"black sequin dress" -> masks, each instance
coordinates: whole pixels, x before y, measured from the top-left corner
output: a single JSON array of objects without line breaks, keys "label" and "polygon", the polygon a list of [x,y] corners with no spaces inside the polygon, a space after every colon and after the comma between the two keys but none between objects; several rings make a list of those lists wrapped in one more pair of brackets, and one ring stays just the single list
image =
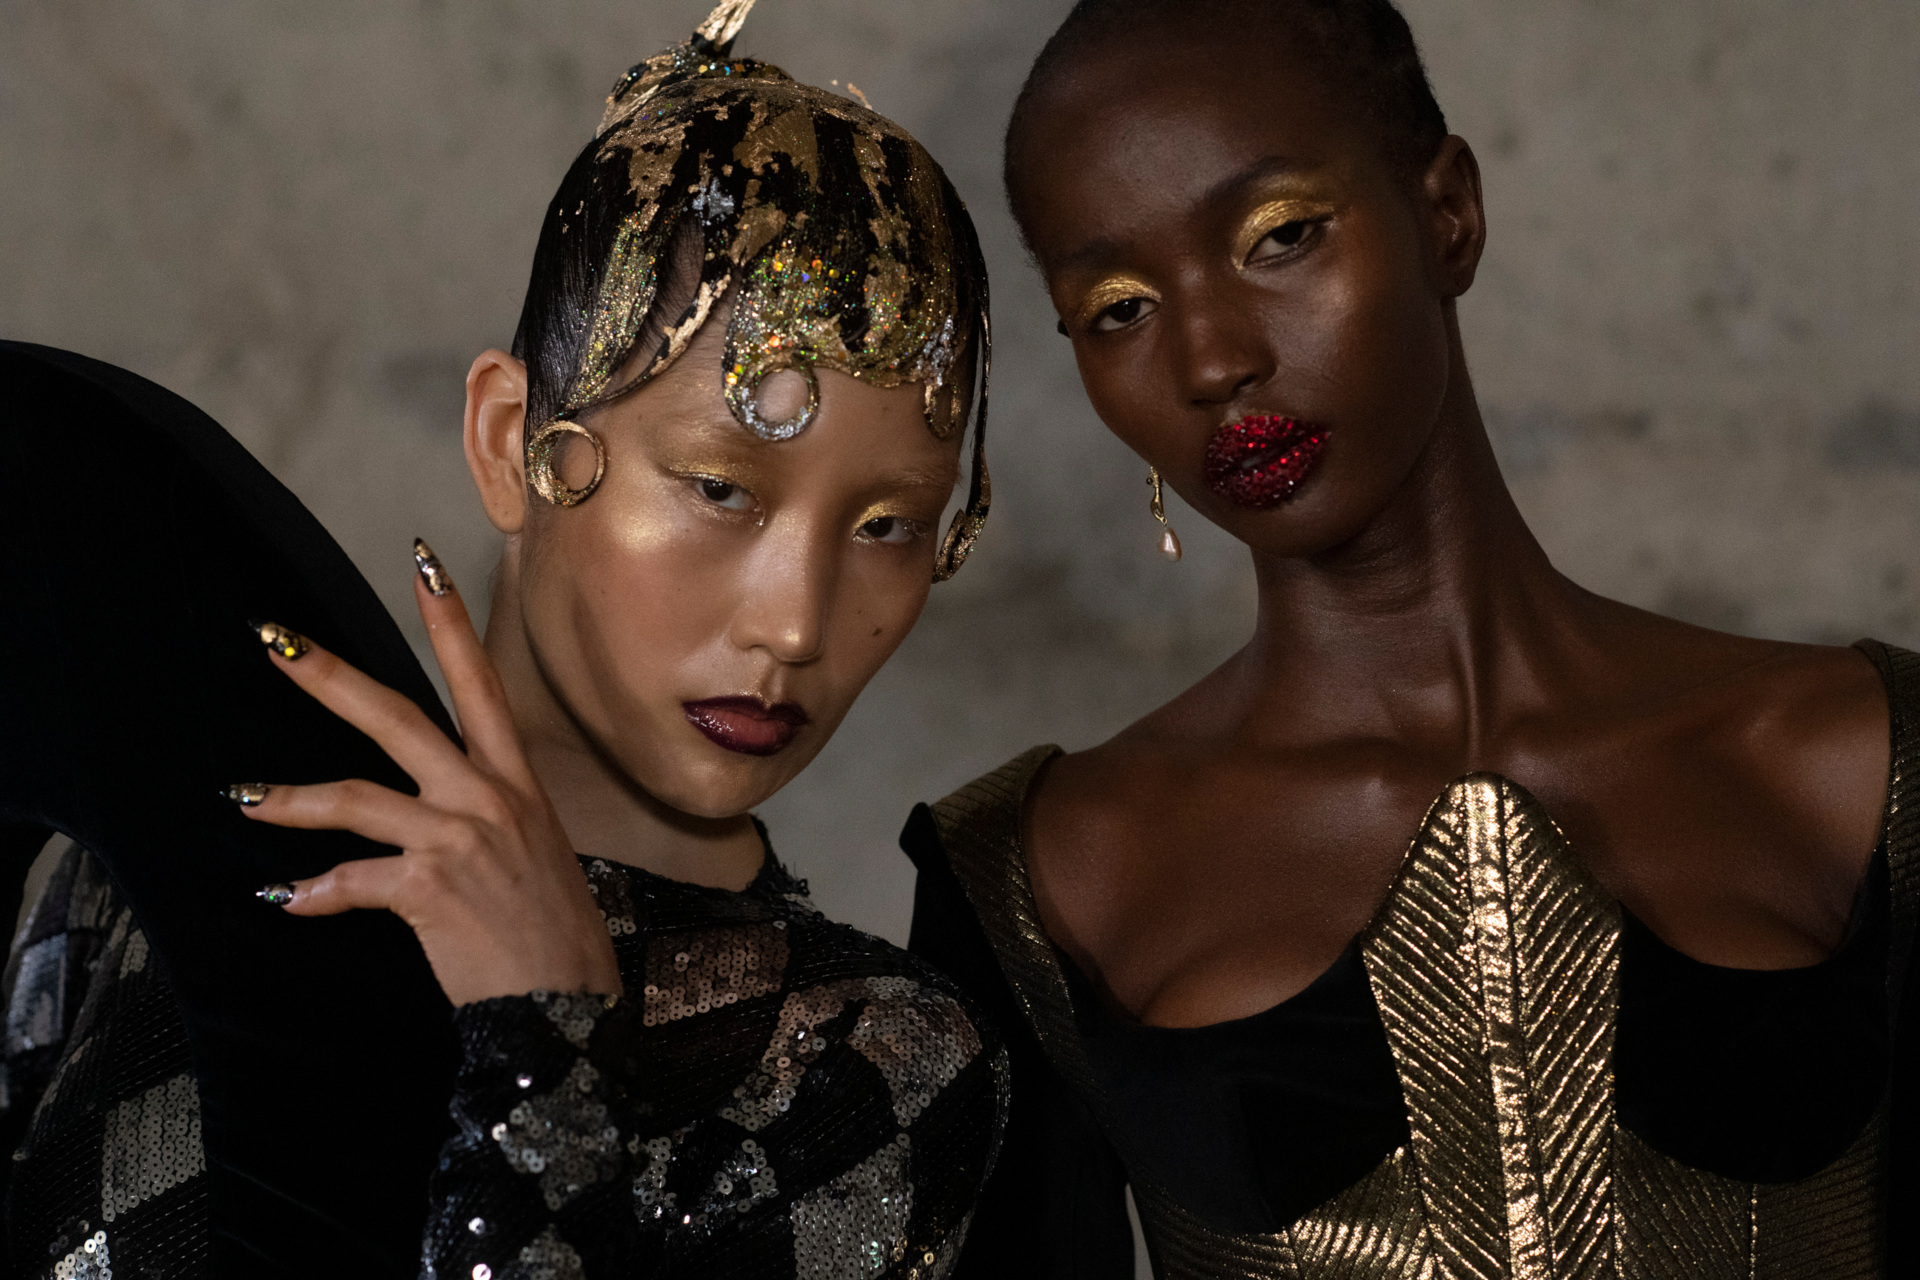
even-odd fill
[{"label": "black sequin dress", "polygon": [[[1003,1059],[939,979],[903,952],[819,917],[774,860],[747,892],[718,894],[610,866],[592,870],[619,949],[632,1003],[609,1010],[570,1000],[500,1000],[453,1014],[406,923],[380,911],[306,920],[261,905],[254,890],[386,851],[350,833],[284,829],[246,819],[222,793],[235,780],[319,781],[357,776],[404,790],[409,780],[377,747],[273,670],[246,620],[264,616],[294,627],[415,703],[452,738],[456,730],[403,637],[359,572],[310,514],[224,431],[185,401],[124,371],[50,348],[0,341],[0,435],[26,451],[58,438],[85,440],[91,462],[86,485],[17,484],[0,507],[10,573],[0,598],[0,918],[11,917],[34,856],[58,832],[89,849],[114,899],[34,957],[33,990],[59,976],[62,1009],[28,1000],[19,1022],[64,1033],[8,1064],[19,1101],[4,1123],[36,1126],[27,1159],[0,1161],[11,1206],[7,1275],[79,1277],[204,1274],[404,1280],[427,1265],[449,1280],[659,1276],[941,1276],[956,1247],[997,1143]],[[107,1131],[138,1100],[140,1134],[159,1133],[159,1155],[120,1162]],[[163,1207],[197,1201],[175,1249],[138,1245]],[[105,1214],[123,1186],[146,1188],[139,1203]],[[60,1251],[55,1218],[88,1228]],[[75,957],[97,945],[122,949],[91,967]]]},{"label": "black sequin dress", "polygon": [[68,1280],[111,1280],[115,1275],[153,1280],[196,1280],[209,1274],[210,1222],[200,1099],[183,1020],[147,940],[96,858],[75,844],[65,849],[13,944],[4,978],[4,1092],[0,1099],[0,1139],[13,1160],[6,1223],[12,1275]]},{"label": "black sequin dress", "polygon": [[891,944],[822,918],[797,880],[770,855],[755,881],[739,893],[692,886],[598,859],[587,861],[589,882],[607,919],[629,997],[613,1003],[597,997],[542,994],[477,1002],[454,1013],[464,1050],[453,1108],[459,1132],[442,1154],[426,1241],[424,1275],[442,1280],[565,1280],[654,1277],[932,1280],[949,1274],[997,1150],[1006,1101],[1005,1054],[965,1011],[952,985]]}]

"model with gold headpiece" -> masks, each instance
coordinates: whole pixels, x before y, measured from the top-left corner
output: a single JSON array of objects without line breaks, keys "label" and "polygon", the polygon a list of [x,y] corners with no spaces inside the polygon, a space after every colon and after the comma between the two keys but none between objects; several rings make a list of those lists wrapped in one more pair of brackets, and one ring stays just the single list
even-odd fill
[{"label": "model with gold headpiece", "polygon": [[[315,527],[293,568],[272,568],[298,520],[256,517],[264,473],[227,486],[182,462],[169,490],[232,494],[193,509],[214,533],[190,551],[148,495],[76,521],[60,506],[8,525],[22,541],[54,536],[77,558],[100,522],[120,531],[116,599],[141,583],[169,584],[139,623],[141,667],[167,652],[160,684],[14,691],[8,761],[9,808],[82,837],[30,919],[12,970],[14,1116],[38,1106],[13,1170],[12,1239],[38,1275],[391,1274],[413,1269],[425,1208],[425,1274],[435,1277],[940,1277],[951,1269],[1002,1125],[1003,1054],[944,979],[903,951],[821,917],[749,812],[810,762],[977,538],[989,506],[982,437],[989,344],[985,270],[965,207],[925,149],[872,110],[729,52],[751,0],[728,0],[692,37],[626,74],[548,209],[514,349],[483,353],[468,374],[464,445],[484,508],[505,538],[483,643],[446,565],[418,542],[416,595],[459,720],[457,738],[377,606],[334,607],[363,589]],[[145,826],[114,828],[84,769],[32,782],[50,748],[119,705],[119,749],[104,789],[148,788]],[[220,695],[161,716],[169,745],[138,746],[176,682]],[[12,352],[23,396],[74,364]],[[160,859],[152,818],[179,792],[192,801],[160,826],[184,846]],[[101,632],[8,616],[9,637]],[[215,572],[232,546],[246,546],[246,573]],[[940,516],[968,472],[960,508],[943,536]],[[26,664],[86,666],[69,651]]]},{"label": "model with gold headpiece", "polygon": [[[1131,1279],[1130,1187],[1155,1273],[1164,1280],[1642,1280],[1920,1274],[1920,993],[1911,970],[1920,881],[1920,657],[1880,644],[1801,646],[1714,633],[1596,597],[1556,573],[1508,493],[1476,403],[1455,302],[1472,284],[1488,234],[1473,151],[1446,128],[1407,24],[1390,0],[1080,0],[1035,65],[1007,131],[1007,189],[1096,411],[1160,482],[1250,549],[1260,599],[1250,642],[1209,677],[1107,742],[1072,754],[1039,747],[917,815],[904,840],[922,868],[913,944],[999,1014],[1015,1067],[1007,1141],[959,1272]],[[1140,501],[1141,554],[1158,532]]]}]

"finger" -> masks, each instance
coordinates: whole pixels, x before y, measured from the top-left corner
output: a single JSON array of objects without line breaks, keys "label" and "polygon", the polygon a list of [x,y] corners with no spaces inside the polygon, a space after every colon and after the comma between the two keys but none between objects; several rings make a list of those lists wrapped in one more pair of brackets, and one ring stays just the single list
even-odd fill
[{"label": "finger", "polygon": [[441,561],[423,540],[415,538],[414,551],[417,574],[415,589],[417,603],[450,693],[470,758],[488,771],[522,785],[532,782],[532,772],[525,759],[503,686],[458,591]]},{"label": "finger", "polygon": [[337,715],[370,737],[424,789],[431,785],[454,785],[470,775],[470,766],[458,747],[407,697],[379,683],[340,658],[289,629],[272,622],[250,623],[269,650],[271,661],[304,690]]},{"label": "finger", "polygon": [[286,885],[271,885],[259,891],[256,895],[296,916],[326,916],[356,909],[390,909],[404,874],[403,857],[390,856],[343,863],[320,876]]},{"label": "finger", "polygon": [[449,843],[459,820],[421,800],[365,780],[353,779],[338,782],[298,786],[243,784],[230,788],[227,793],[251,819],[290,828],[349,831],[371,840],[401,848],[421,848]]}]

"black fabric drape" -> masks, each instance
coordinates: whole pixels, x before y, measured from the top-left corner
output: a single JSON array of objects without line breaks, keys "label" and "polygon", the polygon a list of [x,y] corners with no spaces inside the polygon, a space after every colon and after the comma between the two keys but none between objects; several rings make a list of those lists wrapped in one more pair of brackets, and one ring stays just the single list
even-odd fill
[{"label": "black fabric drape", "polygon": [[999,1157],[984,1189],[955,1274],[961,1280],[1003,1280],[1007,1277],[1044,1277],[1048,1280],[1131,1280],[1135,1273],[1132,1232],[1126,1206],[1127,1173],[1089,1108],[1053,1067],[1005,978],[983,928],[944,853],[931,811],[923,804],[913,809],[899,842],[918,870],[909,950],[951,978],[998,1027],[1009,1054],[1011,1089],[1007,1125]]},{"label": "black fabric drape", "polygon": [[[457,1053],[447,1006],[407,926],[382,912],[302,921],[257,902],[253,890],[383,850],[346,834],[289,831],[247,821],[219,792],[233,781],[308,782],[356,776],[412,789],[385,754],[274,671],[245,623],[256,616],[299,629],[418,703],[451,735],[454,728],[397,627],[341,549],[296,499],[213,421],[179,397],[127,372],[68,352],[0,342],[0,431],[10,463],[0,514],[0,909],[17,908],[25,863],[49,831],[66,832],[102,858],[145,932],[182,1007],[199,1082],[211,1189],[216,1275],[404,1276],[417,1272],[428,1173],[450,1128],[447,1108]],[[46,1259],[9,1259],[17,1271]]]}]

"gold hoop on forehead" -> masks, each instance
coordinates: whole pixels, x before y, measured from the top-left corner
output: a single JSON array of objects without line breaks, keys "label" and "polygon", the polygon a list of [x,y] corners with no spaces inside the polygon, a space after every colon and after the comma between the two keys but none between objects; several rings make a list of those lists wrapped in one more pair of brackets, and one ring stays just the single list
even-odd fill
[{"label": "gold hoop on forehead", "polygon": [[[766,371],[756,381],[736,392],[737,383],[730,383],[723,394],[740,422],[762,440],[777,442],[791,439],[806,430],[814,420],[820,404],[820,390],[817,376],[811,361],[797,360],[790,364]],[[807,398],[804,405],[795,416],[783,421],[770,422],[761,416],[758,407],[758,393],[768,379],[783,371],[800,375],[806,384]]]},{"label": "gold hoop on forehead", "polygon": [[[605,445],[595,433],[573,421],[558,418],[538,430],[527,447],[528,481],[542,498],[559,507],[573,507],[583,502],[594,493],[604,476],[606,461]],[[594,474],[586,485],[577,489],[566,486],[554,473],[554,453],[563,436],[569,434],[581,436],[593,446],[596,460]]]}]

